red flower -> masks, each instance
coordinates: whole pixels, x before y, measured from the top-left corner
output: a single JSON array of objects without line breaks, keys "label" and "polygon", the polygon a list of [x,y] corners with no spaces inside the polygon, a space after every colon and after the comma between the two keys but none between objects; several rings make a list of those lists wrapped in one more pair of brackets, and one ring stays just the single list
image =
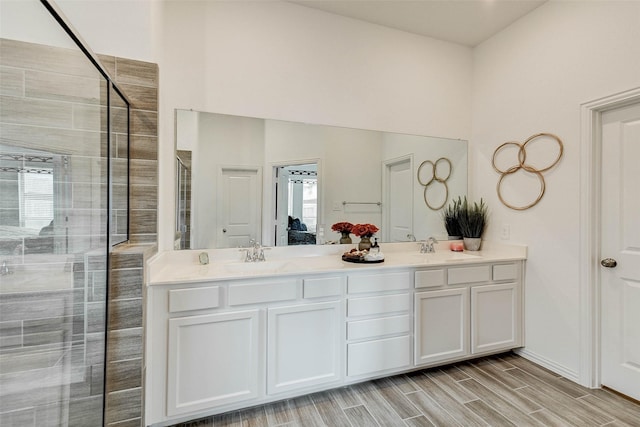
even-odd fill
[{"label": "red flower", "polygon": [[342,233],[351,233],[353,226],[354,225],[349,222],[339,222],[332,225],[331,229],[334,231]]},{"label": "red flower", "polygon": [[352,227],[351,232],[355,235],[359,237],[372,237],[375,233],[379,231],[379,230],[375,225],[371,224],[357,224]]}]

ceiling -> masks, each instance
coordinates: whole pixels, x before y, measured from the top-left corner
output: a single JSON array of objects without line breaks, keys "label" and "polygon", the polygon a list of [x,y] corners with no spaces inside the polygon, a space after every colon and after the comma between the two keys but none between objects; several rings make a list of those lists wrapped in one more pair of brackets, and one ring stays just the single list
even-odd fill
[{"label": "ceiling", "polygon": [[512,23],[546,2],[546,0],[290,0],[290,2],[331,13],[425,36],[473,47],[481,43],[508,26]]}]

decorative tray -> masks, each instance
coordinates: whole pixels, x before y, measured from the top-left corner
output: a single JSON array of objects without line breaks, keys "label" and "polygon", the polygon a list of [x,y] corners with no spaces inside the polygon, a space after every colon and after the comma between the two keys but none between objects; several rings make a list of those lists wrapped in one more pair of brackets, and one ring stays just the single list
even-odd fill
[{"label": "decorative tray", "polygon": [[384,259],[378,260],[374,260],[368,261],[362,258],[357,257],[349,257],[345,255],[342,255],[342,260],[346,262],[354,263],[371,264],[381,263],[384,262]]}]

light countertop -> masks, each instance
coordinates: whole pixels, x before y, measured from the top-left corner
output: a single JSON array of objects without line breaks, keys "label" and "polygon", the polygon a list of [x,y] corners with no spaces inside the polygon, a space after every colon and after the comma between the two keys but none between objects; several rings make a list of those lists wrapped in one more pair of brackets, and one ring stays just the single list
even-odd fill
[{"label": "light countertop", "polygon": [[[385,261],[381,263],[359,264],[342,261],[341,255],[355,246],[353,245],[301,246],[274,248],[265,251],[267,262],[244,263],[242,253],[237,249],[168,251],[159,253],[150,260],[148,267],[149,285],[158,285],[258,278],[268,276],[293,276],[303,274],[319,274],[335,272],[345,273],[403,268],[412,268],[490,263],[505,261],[524,260],[527,256],[527,246],[496,244],[484,241],[480,251],[453,252],[449,250],[449,242],[445,241],[435,245],[436,252],[431,254],[420,254],[416,242],[382,244],[381,248],[385,256]],[[207,265],[199,265],[198,256],[201,252],[207,252],[211,262]]]}]

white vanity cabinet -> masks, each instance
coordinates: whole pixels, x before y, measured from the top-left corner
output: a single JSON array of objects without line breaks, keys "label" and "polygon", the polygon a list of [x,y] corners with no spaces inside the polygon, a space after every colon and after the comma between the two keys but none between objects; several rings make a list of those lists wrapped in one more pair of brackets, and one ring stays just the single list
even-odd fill
[{"label": "white vanity cabinet", "polygon": [[469,290],[465,288],[456,288],[421,292],[417,292],[414,297],[415,311],[415,362],[416,366],[463,357],[469,354]]},{"label": "white vanity cabinet", "polygon": [[522,345],[521,262],[504,264],[464,266],[426,270],[419,270],[415,272],[414,318],[415,322],[415,366],[429,365],[467,356],[511,349]]},{"label": "white vanity cabinet", "polygon": [[267,346],[267,391],[270,395],[333,382],[340,380],[342,340],[340,336],[341,324],[341,301],[329,301],[309,304],[302,304],[268,309]]},{"label": "white vanity cabinet", "polygon": [[167,415],[177,415],[238,402],[258,397],[260,383],[258,379],[260,347],[259,324],[259,310],[253,310],[189,316],[168,319],[167,411]]},{"label": "white vanity cabinet", "polygon": [[523,344],[522,306],[524,261],[520,259],[445,263],[420,266],[345,266],[340,270],[293,275],[226,278],[201,282],[153,284],[147,288],[146,365],[146,423],[153,425],[169,425],[186,420],[284,399],[367,380],[516,348]]},{"label": "white vanity cabinet", "polygon": [[405,369],[411,366],[411,275],[409,271],[381,273],[349,274],[347,285],[347,376],[351,379],[360,379]]}]

